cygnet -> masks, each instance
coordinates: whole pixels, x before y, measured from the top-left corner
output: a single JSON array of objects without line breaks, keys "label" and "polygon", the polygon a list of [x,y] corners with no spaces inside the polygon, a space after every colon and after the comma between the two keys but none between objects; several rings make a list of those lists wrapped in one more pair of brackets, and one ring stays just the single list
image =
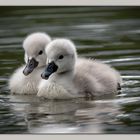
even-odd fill
[{"label": "cygnet", "polygon": [[9,88],[11,92],[11,93],[20,94],[37,94],[38,88],[37,88],[39,83],[41,79],[41,74],[43,71],[45,67],[46,63],[46,59],[45,48],[47,44],[51,42],[51,39],[49,35],[45,33],[41,32],[35,32],[37,33],[33,33],[27,36],[23,42],[23,46],[25,53],[24,58],[26,65],[22,66],[16,70],[9,80]]},{"label": "cygnet", "polygon": [[118,85],[120,85],[121,81],[121,77],[119,73],[113,68],[108,65],[96,60],[94,60],[83,58],[79,58],[77,55],[76,48],[74,44],[71,40],[65,39],[56,39],[47,45],[47,46],[45,50],[47,57],[47,64],[45,69],[41,76],[43,78],[39,84],[37,96],[42,97],[44,97],[50,99],[65,99],[83,97],[91,96],[92,97],[100,96],[109,94],[114,95],[116,95],[118,90]]}]

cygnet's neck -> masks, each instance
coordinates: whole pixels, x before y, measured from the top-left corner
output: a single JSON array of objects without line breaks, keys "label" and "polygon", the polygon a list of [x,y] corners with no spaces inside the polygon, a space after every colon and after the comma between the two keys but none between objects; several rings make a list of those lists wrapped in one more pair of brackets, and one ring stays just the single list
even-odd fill
[{"label": "cygnet's neck", "polygon": [[49,78],[50,81],[57,81],[57,82],[62,80],[62,78],[64,82],[66,79],[66,82],[68,78],[68,80],[72,80],[74,76],[74,71],[72,70],[68,71],[67,71],[59,73],[53,73]]}]

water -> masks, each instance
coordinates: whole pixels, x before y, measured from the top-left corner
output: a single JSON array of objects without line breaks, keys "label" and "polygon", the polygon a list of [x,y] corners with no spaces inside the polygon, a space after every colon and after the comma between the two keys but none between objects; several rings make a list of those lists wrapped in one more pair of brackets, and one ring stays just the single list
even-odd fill
[{"label": "water", "polygon": [[[140,39],[140,7],[0,7],[0,134],[8,133],[9,134],[14,133],[18,134],[27,133],[107,133],[126,133],[140,133]],[[64,100],[51,101],[49,100],[40,99],[34,96],[25,96],[11,95],[7,87],[8,80],[13,71],[24,63],[23,59],[24,53],[22,47],[22,42],[26,35],[36,31],[41,31],[46,32],[54,38],[61,37],[66,37],[72,39],[77,46],[79,55],[89,58],[99,59],[115,67],[121,73],[123,80],[122,93],[113,99],[101,99],[89,101],[84,99]]]}]

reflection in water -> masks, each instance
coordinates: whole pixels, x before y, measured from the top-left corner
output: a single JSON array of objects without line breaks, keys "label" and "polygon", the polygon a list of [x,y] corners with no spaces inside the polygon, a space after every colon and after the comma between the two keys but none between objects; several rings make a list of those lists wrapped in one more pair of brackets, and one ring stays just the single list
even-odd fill
[{"label": "reflection in water", "polygon": [[[140,34],[140,7],[1,7],[0,10],[0,133],[140,133],[140,75],[139,71],[140,67],[140,40],[139,42]],[[106,97],[93,100],[78,99],[74,100],[53,100],[55,101],[41,99],[34,96],[26,96],[10,95],[7,84],[9,77],[17,67],[22,65],[24,56],[22,47],[22,42],[26,35],[36,31],[41,31],[46,32],[54,38],[61,37],[66,37],[72,39],[76,44],[79,55],[89,58],[99,59],[113,66],[121,72],[123,80],[122,93],[114,99]]]},{"label": "reflection in water", "polygon": [[[54,100],[56,101],[38,99],[37,97],[29,96],[29,98],[26,96],[14,96],[14,98],[10,98],[10,102],[13,104],[11,108],[17,114],[21,114],[21,112],[24,112],[22,116],[24,116],[24,120],[27,126],[28,130],[23,132],[28,133],[94,133],[101,133],[105,132],[110,133],[124,133],[127,131],[126,130],[131,133],[138,133],[139,128],[138,126],[134,128],[132,126],[137,124],[138,125],[140,120],[139,119],[139,115],[140,111],[138,108],[140,104],[139,105],[140,98],[131,98],[127,99],[121,98],[123,99],[105,100],[87,101],[84,99],[66,100],[68,101],[62,100]],[[133,116],[132,114],[131,116],[130,112],[134,112]],[[120,108],[121,105],[121,110]],[[127,127],[130,126],[132,127]],[[134,130],[136,131],[131,131]]]},{"label": "reflection in water", "polygon": [[[120,112],[118,109],[117,104],[109,101],[103,102],[99,100],[97,101],[86,101],[86,100],[82,98],[70,100],[57,100],[53,101],[49,100],[43,100],[36,98],[38,97],[30,96],[29,98],[26,96],[14,96],[14,98],[10,98],[12,103],[15,103],[12,107],[15,111],[20,112],[24,112],[25,122],[26,122],[28,127],[28,131],[31,133],[52,133],[56,132],[67,133],[71,132],[72,133],[76,132],[79,133],[99,133],[103,132],[103,128],[100,124],[104,122],[112,122],[115,116],[119,114]],[[20,106],[18,102],[26,103],[25,104]]]}]

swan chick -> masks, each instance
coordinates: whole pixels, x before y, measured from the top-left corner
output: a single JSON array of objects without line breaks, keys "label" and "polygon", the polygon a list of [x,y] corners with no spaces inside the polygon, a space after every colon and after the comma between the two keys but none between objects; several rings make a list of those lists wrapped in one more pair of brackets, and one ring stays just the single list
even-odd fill
[{"label": "swan chick", "polygon": [[117,89],[118,83],[122,82],[121,81],[121,78],[119,72],[112,68],[108,65],[96,60],[92,60],[84,58],[79,58],[77,55],[76,48],[72,41],[71,41],[67,39],[56,39],[49,43],[45,50],[46,51],[47,59],[47,65],[44,71],[41,75],[42,79],[39,85],[38,90],[37,96],[41,96],[45,97],[49,99],[65,99],[70,98],[85,97],[88,95],[95,97],[93,96],[101,96],[107,94],[111,94],[115,95],[117,93]]},{"label": "swan chick", "polygon": [[40,76],[42,72],[45,67],[46,63],[46,59],[45,48],[48,43],[51,42],[51,39],[49,35],[45,33],[41,32],[35,32],[37,33],[33,33],[27,36],[23,42],[23,47],[25,52],[24,56],[24,60],[26,64],[17,69],[14,73],[10,78],[9,83],[9,88],[11,92],[11,93],[20,94],[36,94],[37,92],[37,87],[41,78],[41,76]]}]

